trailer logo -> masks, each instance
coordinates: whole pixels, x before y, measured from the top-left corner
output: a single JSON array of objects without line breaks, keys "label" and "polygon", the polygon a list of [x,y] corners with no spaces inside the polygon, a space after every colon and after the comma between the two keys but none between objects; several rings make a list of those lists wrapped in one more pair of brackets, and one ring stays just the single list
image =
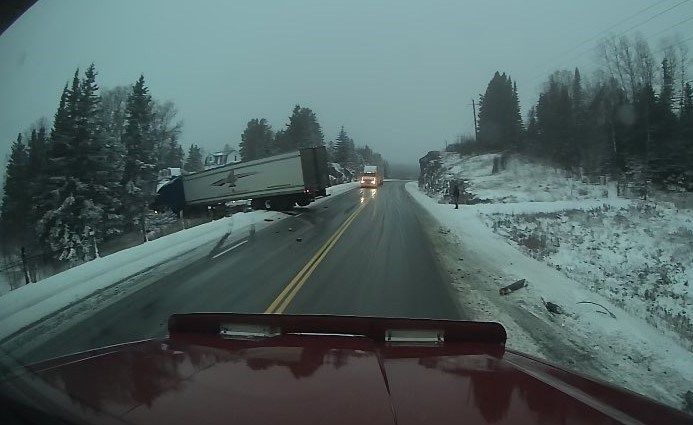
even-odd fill
[{"label": "trailer logo", "polygon": [[233,168],[229,173],[227,177],[219,180],[211,184],[217,186],[222,186],[235,187],[238,179],[256,174],[256,172],[250,172],[235,174]]}]

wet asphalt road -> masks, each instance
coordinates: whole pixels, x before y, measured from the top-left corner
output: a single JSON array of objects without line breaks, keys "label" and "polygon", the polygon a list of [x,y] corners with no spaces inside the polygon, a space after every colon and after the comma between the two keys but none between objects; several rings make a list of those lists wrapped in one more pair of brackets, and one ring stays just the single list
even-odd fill
[{"label": "wet asphalt road", "polygon": [[246,242],[232,250],[222,254],[231,244],[211,252],[209,256],[177,269],[173,267],[170,274],[92,314],[88,319],[77,323],[22,357],[24,363],[113,344],[166,335],[166,319],[172,313],[225,311],[258,313],[271,312],[390,316],[460,319],[461,315],[445,273],[438,265],[427,230],[431,227],[429,215],[407,194],[403,182],[386,182],[380,189],[356,189],[303,209],[258,232]]}]

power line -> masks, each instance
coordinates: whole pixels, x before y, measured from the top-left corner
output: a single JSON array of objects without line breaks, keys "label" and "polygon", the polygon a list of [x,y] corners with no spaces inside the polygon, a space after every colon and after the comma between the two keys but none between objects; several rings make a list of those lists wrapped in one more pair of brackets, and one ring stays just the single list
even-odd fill
[{"label": "power line", "polygon": [[644,21],[639,24],[637,24],[618,34],[618,36],[622,35],[649,22],[667,12],[691,0],[684,0],[680,2],[671,7],[664,10],[656,14]]},{"label": "power line", "polygon": [[690,17],[678,23],[668,27],[663,30],[656,33],[650,36],[649,38],[653,38],[658,36],[664,33],[669,31],[673,28],[677,27],[692,20],[693,20],[693,16]]},{"label": "power line", "polygon": [[[576,47],[571,49],[566,52],[567,53],[574,51],[588,43],[608,33],[615,28],[624,23],[657,6],[661,4],[666,2],[668,0],[663,0],[659,2],[642,9],[606,29],[600,32],[581,43]],[[681,3],[683,3],[690,0],[685,0]]]},{"label": "power line", "polygon": [[[616,34],[614,37],[619,37],[649,22],[681,5],[690,1],[691,0],[683,0],[666,9],[661,11],[641,22],[632,26],[627,29]],[[667,27],[665,30],[661,31],[655,35],[648,37],[651,38],[665,32],[676,26],[678,26],[693,19],[693,16],[672,26]],[[591,48],[581,52],[577,55],[570,57],[573,61],[581,57],[595,49]],[[642,10],[631,16],[632,17],[638,15],[656,5],[663,3],[664,2],[660,2]],[[530,80],[531,83],[545,76],[543,75],[538,75]],[[604,34],[604,31],[598,35],[590,39],[590,41]],[[624,21],[620,21],[620,23],[609,28],[614,28]]]},{"label": "power line", "polygon": [[590,42],[605,35],[615,28],[628,21],[648,11],[653,8],[658,6],[663,3],[667,2],[669,0],[663,0],[661,1],[641,9],[637,11],[633,14],[625,18],[605,29],[592,36],[575,46],[569,49],[561,54],[553,61],[546,62],[547,65],[551,63],[559,60]]}]

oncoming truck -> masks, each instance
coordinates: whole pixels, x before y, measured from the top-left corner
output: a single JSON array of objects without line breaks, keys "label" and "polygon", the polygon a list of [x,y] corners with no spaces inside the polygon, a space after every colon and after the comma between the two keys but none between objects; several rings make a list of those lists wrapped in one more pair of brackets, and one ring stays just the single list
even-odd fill
[{"label": "oncoming truck", "polygon": [[289,210],[296,205],[305,206],[312,202],[319,196],[325,196],[329,181],[326,150],[324,146],[308,148],[251,161],[235,163],[191,174],[183,175],[170,181],[159,189],[154,205],[166,205],[176,213],[182,211],[188,215],[211,209],[222,208],[228,201],[249,200],[253,209]]},{"label": "oncoming truck", "polygon": [[376,188],[382,185],[383,181],[382,175],[378,167],[374,165],[365,165],[364,169],[360,179],[360,183],[361,187],[371,187]]}]

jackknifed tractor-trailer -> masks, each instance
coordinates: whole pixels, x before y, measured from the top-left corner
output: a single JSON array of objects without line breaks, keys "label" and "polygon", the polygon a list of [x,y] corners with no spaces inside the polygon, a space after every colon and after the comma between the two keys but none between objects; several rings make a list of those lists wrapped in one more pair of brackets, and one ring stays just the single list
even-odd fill
[{"label": "jackknifed tractor-trailer", "polygon": [[296,205],[307,206],[318,197],[326,195],[326,188],[330,186],[329,179],[326,150],[324,146],[318,146],[251,161],[234,163],[190,174],[185,174],[173,179],[158,189],[154,207],[167,206],[175,213],[183,211],[184,215],[194,215],[199,212],[219,209],[224,210],[226,204],[234,201],[247,200],[253,209],[290,210]]}]

